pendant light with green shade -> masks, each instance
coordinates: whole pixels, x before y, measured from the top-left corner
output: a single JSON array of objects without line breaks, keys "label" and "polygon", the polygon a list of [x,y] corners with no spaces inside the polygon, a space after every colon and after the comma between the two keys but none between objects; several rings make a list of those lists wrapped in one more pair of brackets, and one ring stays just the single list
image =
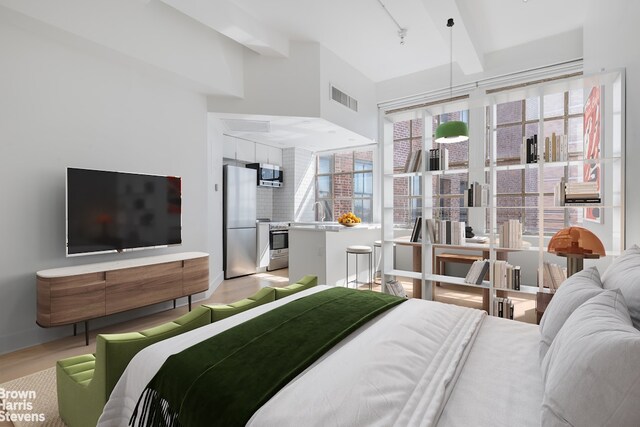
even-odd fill
[{"label": "pendant light with green shade", "polygon": [[[449,121],[439,125],[436,130],[435,135],[435,141],[438,143],[450,143],[463,142],[469,140],[468,124],[461,121]],[[453,18],[448,18],[447,25],[450,29],[450,99],[452,99],[452,66],[453,62],[452,53],[452,28],[454,24]]]}]

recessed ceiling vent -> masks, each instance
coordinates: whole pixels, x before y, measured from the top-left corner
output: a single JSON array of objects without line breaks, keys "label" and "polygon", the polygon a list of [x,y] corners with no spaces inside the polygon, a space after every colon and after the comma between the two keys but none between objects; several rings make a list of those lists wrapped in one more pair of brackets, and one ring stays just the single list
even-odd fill
[{"label": "recessed ceiling vent", "polygon": [[235,132],[259,132],[266,133],[270,132],[270,122],[261,120],[235,119],[221,119],[228,131]]},{"label": "recessed ceiling vent", "polygon": [[331,99],[347,107],[356,112],[358,111],[358,101],[354,98],[350,96],[338,89],[332,85],[331,88]]}]

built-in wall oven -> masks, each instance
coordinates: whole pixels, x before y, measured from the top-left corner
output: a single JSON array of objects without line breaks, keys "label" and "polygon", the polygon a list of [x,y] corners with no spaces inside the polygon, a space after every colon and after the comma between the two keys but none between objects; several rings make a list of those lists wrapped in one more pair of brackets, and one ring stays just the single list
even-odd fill
[{"label": "built-in wall oven", "polygon": [[289,239],[289,223],[281,222],[283,223],[270,223],[269,228],[269,241],[270,257],[267,269],[269,271],[288,267]]}]

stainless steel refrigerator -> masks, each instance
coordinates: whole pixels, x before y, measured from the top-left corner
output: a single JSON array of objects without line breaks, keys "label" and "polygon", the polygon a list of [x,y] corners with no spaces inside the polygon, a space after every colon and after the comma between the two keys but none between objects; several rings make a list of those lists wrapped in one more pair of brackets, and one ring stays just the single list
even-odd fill
[{"label": "stainless steel refrigerator", "polygon": [[225,165],[223,171],[223,193],[224,197],[223,234],[225,279],[256,273],[257,269],[257,260],[256,255],[257,251],[256,216],[256,170],[240,167]]}]

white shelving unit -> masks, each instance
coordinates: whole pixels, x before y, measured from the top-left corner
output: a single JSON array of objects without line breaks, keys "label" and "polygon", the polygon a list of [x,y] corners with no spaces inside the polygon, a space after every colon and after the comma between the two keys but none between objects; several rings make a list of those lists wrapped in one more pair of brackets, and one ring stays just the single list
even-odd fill
[{"label": "white shelving unit", "polygon": [[[551,212],[564,216],[565,226],[576,225],[588,228],[602,240],[607,254],[604,260],[585,260],[585,266],[607,264],[625,249],[624,234],[625,213],[624,206],[624,145],[624,71],[618,71],[592,76],[580,76],[497,91],[475,91],[468,99],[451,105],[435,104],[431,107],[405,108],[399,113],[380,112],[380,133],[383,137],[379,145],[381,162],[380,175],[382,190],[382,269],[385,281],[400,276],[420,281],[423,299],[431,299],[433,283],[437,282],[489,290],[489,311],[493,309],[493,301],[499,294],[530,295],[548,291],[542,284],[544,261],[552,261],[565,266],[565,260],[547,252],[547,246],[552,233],[545,229],[545,213]],[[392,259],[393,244],[401,242],[407,244],[406,240],[396,238],[394,234],[394,178],[420,178],[422,191],[422,230],[427,230],[423,219],[440,217],[449,209],[466,209],[468,217],[475,217],[475,224],[486,223],[485,234],[489,239],[488,245],[467,244],[463,249],[475,249],[480,253],[488,253],[491,266],[499,257],[525,259],[527,271],[523,273],[523,283],[518,291],[494,287],[493,267],[488,280],[479,285],[465,283],[464,278],[435,273],[431,270],[434,251],[454,251],[461,248],[452,245],[432,244],[427,239],[415,244],[421,248],[421,272],[394,269]],[[469,159],[484,151],[482,162],[470,162],[466,168],[427,172],[423,161],[421,171],[405,173],[394,172],[393,122],[421,118],[424,125],[422,149],[428,151],[432,146],[432,119],[435,115],[469,109],[471,136],[469,143]],[[544,96],[582,89],[586,101],[589,89],[595,86],[601,87],[600,109],[601,113],[600,159],[572,158],[566,161],[544,162],[545,110]],[[537,126],[539,163],[498,165],[496,112],[499,105],[508,102],[525,100],[538,97]],[[564,168],[563,174],[567,178],[571,168],[600,164],[602,204],[596,205],[575,205],[551,206],[547,189],[545,194],[545,175],[557,174],[557,168]],[[484,176],[484,183],[490,185],[489,206],[465,208],[432,206],[431,192],[433,177],[468,173],[467,182],[479,181],[478,176]],[[538,232],[524,236],[531,247],[504,250],[496,245],[499,212],[503,209],[537,210]],[[529,206],[498,206],[497,183],[500,171],[534,171],[537,175],[537,202]],[[601,211],[602,223],[590,223],[583,219],[580,223],[570,223],[571,211],[595,207]],[[476,121],[484,117],[482,129]]]}]

